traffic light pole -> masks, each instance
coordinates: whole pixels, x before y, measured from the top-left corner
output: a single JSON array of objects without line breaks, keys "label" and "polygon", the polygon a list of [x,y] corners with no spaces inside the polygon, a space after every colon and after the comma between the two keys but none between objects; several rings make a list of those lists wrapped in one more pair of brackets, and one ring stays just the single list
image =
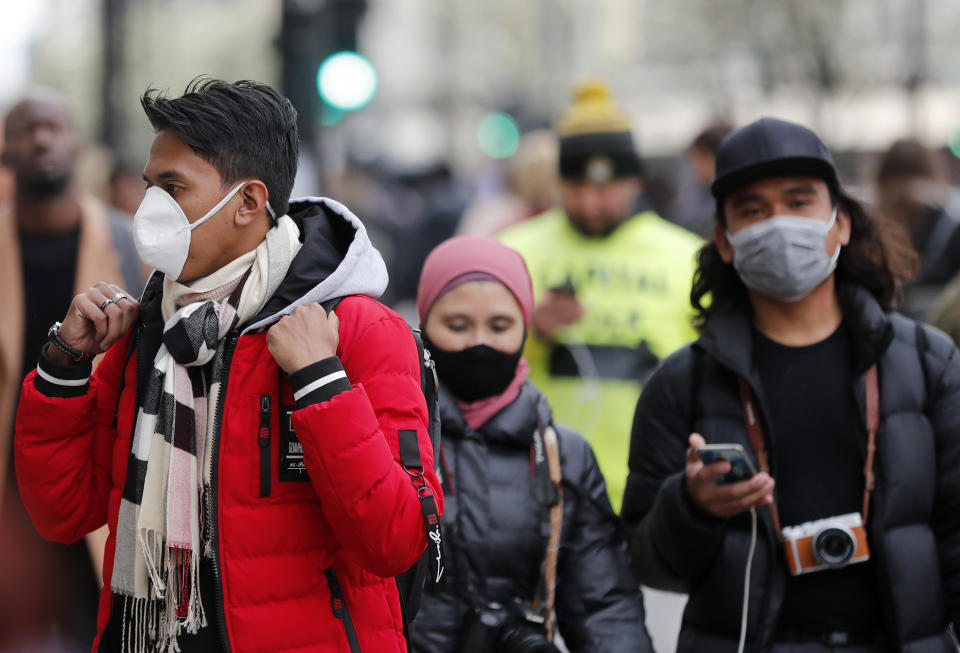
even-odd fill
[{"label": "traffic light pole", "polygon": [[330,54],[343,50],[355,50],[357,42],[356,32],[367,6],[366,0],[284,0],[281,31],[278,47],[281,54],[283,92],[292,102],[298,113],[298,125],[303,149],[314,154],[317,162],[318,181],[322,181],[325,169],[322,145],[322,131],[319,127],[324,107],[317,88],[317,76],[320,65]]},{"label": "traffic light pole", "polygon": [[126,12],[127,5],[126,0],[102,0],[101,9],[101,23],[103,35],[103,45],[102,72],[100,93],[101,99],[101,109],[99,130],[100,140],[112,151],[118,151],[125,133],[124,128],[125,123],[123,110],[118,98],[122,96],[122,88],[117,88],[122,84],[124,55]]}]

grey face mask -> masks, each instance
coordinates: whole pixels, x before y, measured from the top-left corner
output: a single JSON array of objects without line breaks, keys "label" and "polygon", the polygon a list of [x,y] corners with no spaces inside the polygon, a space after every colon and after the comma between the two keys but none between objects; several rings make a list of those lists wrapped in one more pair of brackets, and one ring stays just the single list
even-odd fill
[{"label": "grey face mask", "polygon": [[835,270],[841,247],[839,243],[832,257],[826,253],[826,237],[836,221],[837,211],[835,206],[830,222],[804,217],[779,215],[762,221],[743,229],[732,235],[728,231],[726,237],[735,249],[734,266],[745,285],[754,290],[775,299],[786,302],[794,302],[800,300],[821,283]]}]

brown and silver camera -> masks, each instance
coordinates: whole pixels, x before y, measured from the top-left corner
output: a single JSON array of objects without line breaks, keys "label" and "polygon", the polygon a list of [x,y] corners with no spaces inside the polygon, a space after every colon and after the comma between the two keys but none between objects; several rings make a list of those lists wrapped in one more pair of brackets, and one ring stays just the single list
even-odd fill
[{"label": "brown and silver camera", "polygon": [[869,560],[869,552],[865,528],[860,513],[851,513],[844,515],[826,518],[782,529],[783,540],[789,570],[792,575],[799,575],[827,569],[833,569]]}]

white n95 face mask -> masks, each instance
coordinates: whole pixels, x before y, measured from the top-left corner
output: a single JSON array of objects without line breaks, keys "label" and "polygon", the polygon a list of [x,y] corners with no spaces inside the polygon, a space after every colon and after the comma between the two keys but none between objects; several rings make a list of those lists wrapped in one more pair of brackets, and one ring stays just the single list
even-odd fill
[{"label": "white n95 face mask", "polygon": [[799,301],[820,284],[835,270],[841,247],[839,242],[833,255],[828,255],[826,251],[827,236],[836,221],[837,211],[835,206],[830,222],[807,217],[780,215],[772,217],[745,228],[732,235],[727,232],[727,239],[735,248],[734,267],[746,286],[772,298],[787,302]]},{"label": "white n95 face mask", "polygon": [[169,193],[156,186],[150,186],[134,216],[132,231],[136,250],[144,263],[162,272],[169,278],[175,280],[180,276],[188,256],[192,230],[199,226],[219,212],[234,195],[247,183],[242,181],[201,218],[191,224],[180,206]]}]

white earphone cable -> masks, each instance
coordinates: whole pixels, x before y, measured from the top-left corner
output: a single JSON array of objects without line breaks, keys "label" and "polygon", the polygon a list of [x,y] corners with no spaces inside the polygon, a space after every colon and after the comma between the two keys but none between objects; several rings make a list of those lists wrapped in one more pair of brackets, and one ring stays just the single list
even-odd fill
[{"label": "white earphone cable", "polygon": [[751,508],[750,512],[751,518],[751,541],[745,569],[742,612],[741,623],[741,629],[738,649],[738,653],[743,653],[745,646],[749,606],[750,580],[753,559],[755,551],[757,539],[757,517],[756,508]]}]

